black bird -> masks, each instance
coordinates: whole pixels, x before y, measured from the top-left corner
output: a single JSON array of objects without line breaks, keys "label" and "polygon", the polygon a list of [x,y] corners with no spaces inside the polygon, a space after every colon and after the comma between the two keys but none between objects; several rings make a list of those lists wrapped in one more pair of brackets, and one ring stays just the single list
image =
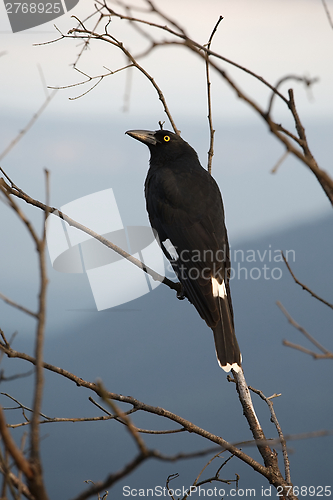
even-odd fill
[{"label": "black bird", "polygon": [[201,165],[194,149],[178,135],[166,130],[151,131],[141,130],[129,130],[126,134],[146,144],[150,151],[150,166],[145,183],[145,193],[147,210],[152,228],[156,232],[163,251],[171,263],[183,287],[184,293],[213,331],[217,358],[220,366],[227,372],[233,369],[239,372],[241,365],[241,356],[234,329],[233,311],[229,285],[230,264],[228,239],[224,219],[224,212],[221,194],[217,184],[213,178]]}]

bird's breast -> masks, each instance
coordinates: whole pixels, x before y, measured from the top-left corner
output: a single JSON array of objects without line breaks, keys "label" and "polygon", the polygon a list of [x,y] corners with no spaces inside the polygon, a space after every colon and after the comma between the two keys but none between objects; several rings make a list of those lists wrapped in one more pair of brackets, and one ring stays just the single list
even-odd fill
[{"label": "bird's breast", "polygon": [[201,205],[206,205],[207,195],[205,186],[199,176],[195,172],[189,171],[180,171],[176,172],[172,169],[164,168],[148,174],[146,182],[146,199],[152,197],[176,209],[181,208],[185,210],[191,209],[193,211],[198,210],[199,213],[202,209]]}]

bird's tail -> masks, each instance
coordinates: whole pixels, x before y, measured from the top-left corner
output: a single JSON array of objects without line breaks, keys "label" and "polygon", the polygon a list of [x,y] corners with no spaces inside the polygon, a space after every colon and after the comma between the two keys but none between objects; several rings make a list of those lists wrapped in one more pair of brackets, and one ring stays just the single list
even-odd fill
[{"label": "bird's tail", "polygon": [[216,353],[217,359],[220,366],[224,371],[228,372],[232,369],[238,372],[241,368],[241,355],[235,333],[232,315],[227,298],[218,297],[220,312],[220,320],[217,325],[213,329]]}]

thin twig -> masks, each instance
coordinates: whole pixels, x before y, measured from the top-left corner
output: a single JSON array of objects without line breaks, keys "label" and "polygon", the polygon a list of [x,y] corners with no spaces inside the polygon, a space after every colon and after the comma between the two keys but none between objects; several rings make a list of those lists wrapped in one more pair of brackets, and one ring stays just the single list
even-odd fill
[{"label": "thin twig", "polygon": [[[201,470],[189,489],[188,489],[186,494],[183,496],[182,500],[185,500],[190,497],[195,490],[194,488],[199,488],[204,485],[209,483],[216,482],[221,482],[229,485],[235,482],[237,488],[239,477],[236,473],[236,479],[224,480],[226,479],[220,479],[219,474],[222,469],[235,455],[230,455],[222,464],[217,470],[214,476],[208,478],[201,481],[199,480],[203,473],[210,464],[226,450],[221,450],[215,454],[204,466]],[[169,492],[169,496],[175,500],[171,494],[171,490],[169,486],[170,481],[176,479],[180,474],[173,474],[168,477],[166,485]]]},{"label": "thin twig", "polygon": [[324,354],[320,354],[306,348],[300,345],[296,344],[293,343],[286,340],[283,340],[282,344],[287,347],[289,347],[309,355],[313,357],[315,359],[333,359],[333,353],[328,351],[328,352]]},{"label": "thin twig", "polygon": [[7,449],[5,448],[4,457],[0,448],[0,471],[4,477],[3,485],[1,494],[1,498],[7,499],[7,487],[8,487],[13,498],[13,500],[20,500],[20,499],[15,489],[14,476],[10,471],[10,466],[9,461],[11,457]]},{"label": "thin twig", "polygon": [[[204,466],[199,473],[193,483],[193,486],[197,486],[197,484],[199,480],[203,473],[206,469],[213,461],[214,460],[222,454],[225,450],[221,450],[215,454]],[[229,458],[233,457],[233,455],[232,454]]]},{"label": "thin twig", "polygon": [[[45,420],[39,420],[39,425],[50,423],[66,423],[70,422],[74,423],[83,422],[88,422],[107,421],[112,419],[116,419],[116,417],[100,416],[98,417],[86,417],[68,418],[62,417],[52,418]],[[8,424],[9,429],[10,428],[17,428],[26,426],[31,425],[31,421],[29,419],[28,421],[17,423],[19,424]]]},{"label": "thin twig", "polygon": [[10,305],[23,312],[36,318],[37,318],[38,314],[28,309],[5,296],[4,294],[0,293],[0,299],[2,300],[9,305]]},{"label": "thin twig", "polygon": [[304,156],[303,155],[304,161],[309,167],[320,183],[325,193],[329,199],[332,205],[333,203],[333,181],[327,173],[320,169],[317,163],[310,150],[306,136],[305,129],[299,117],[295,102],[293,89],[289,89],[288,93],[289,95],[289,101],[288,106],[293,116],[297,132],[301,140],[301,146],[303,150]]},{"label": "thin twig", "polygon": [[54,90],[51,94],[47,96],[41,107],[39,109],[33,116],[28,123],[10,143],[3,151],[0,155],[0,161],[4,160],[3,159],[28,131],[34,124],[54,97],[58,91]]},{"label": "thin twig", "polygon": [[[47,206],[44,212],[44,228],[42,238],[40,239],[30,221],[16,203],[10,193],[4,179],[0,179],[0,190],[5,196],[9,204],[26,227],[35,243],[39,259],[40,284],[39,301],[39,307],[37,315],[37,321],[35,351],[35,371],[36,377],[33,407],[33,414],[31,422],[30,444],[30,464],[32,473],[27,476],[27,471],[23,471],[28,480],[30,491],[40,500],[46,500],[48,499],[43,480],[40,456],[39,427],[39,418],[42,398],[43,380],[44,371],[42,358],[44,327],[45,329],[46,291],[47,284],[45,252],[46,240],[46,220],[49,212]],[[46,180],[47,204],[48,202],[48,175],[46,171]]]},{"label": "thin twig", "polygon": [[[4,410],[16,409],[20,409],[28,411],[32,413],[33,413],[33,409],[28,407],[24,405],[15,398],[7,393],[1,392],[1,395],[3,395],[15,402],[15,403],[19,405],[17,408],[11,408],[3,407]],[[48,417],[44,414],[40,412],[40,416],[44,418],[49,420],[49,417]]]},{"label": "thin twig", "polygon": [[34,472],[31,466],[15,443],[8,429],[3,412],[3,410],[0,406],[0,433],[6,448],[10,454],[19,470],[23,472],[26,478],[31,479],[34,477]]},{"label": "thin twig", "polygon": [[[84,52],[88,49],[89,44],[91,40],[89,37],[85,42],[84,40],[83,46],[77,57],[73,65],[73,69],[77,69],[77,65]],[[85,19],[84,23],[94,16],[100,14],[99,17],[96,22],[95,26],[93,27],[93,31],[95,31],[102,20],[104,16],[100,13],[100,9],[97,8],[97,5],[96,7],[96,11]],[[84,27],[80,20],[75,16],[71,16],[76,19],[77,19],[78,23],[78,25],[82,25]]]},{"label": "thin twig", "polygon": [[[316,83],[320,80],[317,77],[313,78],[303,77],[296,75],[287,75],[279,79],[275,86],[275,89],[277,89],[283,84],[288,81],[293,80],[297,82],[301,82],[305,84],[308,88],[309,87],[315,83]],[[272,92],[269,102],[267,113],[269,116],[271,113],[274,99],[277,95],[276,92]]]},{"label": "thin twig", "polygon": [[327,301],[319,296],[315,293],[308,287],[299,281],[294,274],[283,252],[281,250],[281,254],[289,272],[294,280],[296,284],[300,286],[305,290],[311,295],[319,301],[323,303],[332,309],[333,309],[333,304]]},{"label": "thin twig", "polygon": [[290,464],[287,449],[286,442],[280,425],[275,413],[272,400],[273,397],[279,396],[275,394],[272,396],[267,398],[262,391],[249,386],[249,389],[259,395],[261,399],[265,401],[269,408],[271,415],[271,420],[274,424],[277,430],[280,440],[282,447],[282,451],[284,460],[285,472],[285,480],[289,483],[291,483],[290,468]]},{"label": "thin twig", "polygon": [[67,85],[63,86],[49,86],[48,88],[59,90],[67,89],[75,87],[86,84],[96,79],[100,80],[96,84],[87,91],[81,95],[74,97],[68,99],[73,100],[80,98],[85,95],[93,89],[101,81],[106,77],[117,73],[125,70],[133,66],[133,64],[130,64],[113,71],[108,68],[104,67],[109,72],[99,75],[93,76],[93,77],[85,73],[78,68],[75,67],[74,69],[81,74],[86,77],[86,80],[72,84]]},{"label": "thin twig", "polygon": [[112,414],[101,405],[97,402],[90,396],[88,399],[89,399],[89,401],[97,407],[107,415],[110,417],[115,417]]},{"label": "thin twig", "polygon": [[148,459],[152,455],[145,455],[140,453],[122,468],[115,473],[109,474],[104,481],[94,483],[89,489],[84,491],[80,494],[76,496],[71,500],[85,500],[100,493],[101,492],[112,486],[123,478],[126,477],[141,465],[144,461]]},{"label": "thin twig", "polygon": [[109,405],[113,412],[121,422],[125,424],[128,430],[132,436],[137,445],[139,450],[142,455],[148,455],[148,449],[143,439],[139,434],[138,430],[132,422],[129,416],[118,407],[115,402],[110,399],[106,390],[99,380],[98,384],[98,392],[103,401]]},{"label": "thin twig", "polygon": [[[5,475],[4,476],[10,480],[10,485],[13,485],[23,496],[29,500],[36,500],[36,499],[29,491],[27,487],[15,474],[8,470],[7,469],[4,465],[4,463],[0,463],[0,472]],[[20,500],[20,498],[15,495],[15,492],[11,491],[15,500]]]},{"label": "thin twig", "polygon": [[331,357],[332,353],[318,342],[315,338],[300,325],[295,321],[282,304],[278,301],[276,304],[281,310],[291,325],[304,335],[304,337],[305,337],[325,355],[325,357]]},{"label": "thin twig", "polygon": [[155,457],[168,462],[175,462],[180,460],[184,460],[197,458],[205,456],[208,454],[215,453],[217,448],[218,447],[211,447],[206,449],[205,449],[194,452],[185,453],[181,452],[174,455],[167,455],[163,454],[156,450],[155,453]]},{"label": "thin twig", "polygon": [[[35,350],[35,384],[33,402],[33,411],[30,430],[30,460],[34,469],[34,476],[29,482],[29,486],[32,493],[40,500],[48,500],[48,496],[45,488],[42,470],[40,451],[39,421],[41,409],[43,393],[44,379],[43,352],[44,338],[46,318],[46,293],[48,281],[46,267],[46,257],[45,253],[46,245],[46,223],[49,212],[47,208],[44,212],[43,234],[41,238],[37,240],[37,249],[39,261],[40,287],[38,305],[38,318],[36,331]],[[46,208],[49,204],[49,175],[47,170],[45,170],[46,202]]]},{"label": "thin twig", "polygon": [[332,29],[333,29],[333,21],[327,5],[326,0],[322,0],[322,1],[325,11],[328,21]]},{"label": "thin twig", "polygon": [[21,221],[23,222],[31,236],[36,246],[38,250],[39,240],[37,233],[29,220],[10,194],[10,189],[8,190],[9,186],[6,183],[3,178],[0,178],[0,190],[5,196],[8,202],[10,207],[14,210]]},{"label": "thin twig", "polygon": [[166,483],[166,487],[168,491],[168,494],[172,500],[176,500],[175,499],[169,487],[170,481],[171,481],[178,478],[179,476],[179,474],[177,473],[173,474],[170,474],[167,478]]},{"label": "thin twig", "polygon": [[[209,66],[209,55],[207,51],[206,56],[206,64],[205,62],[206,70],[207,93],[208,109],[208,118],[210,134],[210,145],[208,153],[208,166],[207,168],[209,173],[211,174],[212,166],[212,161],[214,153],[214,137],[215,131],[213,125],[212,113],[211,90],[211,86]],[[219,25],[224,17],[220,16],[211,34],[207,45],[207,49],[210,50],[211,45],[213,37],[217,30]]]},{"label": "thin twig", "polygon": [[289,152],[287,149],[285,152],[276,163],[274,167],[272,168],[271,173],[274,174],[276,173],[281,164],[282,164],[289,154]]},{"label": "thin twig", "polygon": [[0,382],[8,382],[19,379],[20,378],[24,378],[29,376],[33,374],[34,372],[34,370],[29,370],[28,372],[22,373],[17,373],[11,376],[5,376],[4,374],[4,370],[0,370]]}]

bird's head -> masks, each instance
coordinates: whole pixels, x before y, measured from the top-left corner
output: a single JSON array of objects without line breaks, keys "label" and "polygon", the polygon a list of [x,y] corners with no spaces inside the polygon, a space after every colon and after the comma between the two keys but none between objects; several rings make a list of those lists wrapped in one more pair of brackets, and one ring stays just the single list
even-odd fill
[{"label": "bird's head", "polygon": [[185,154],[190,155],[194,155],[197,157],[196,153],[191,146],[178,135],[172,132],[165,130],[150,131],[144,130],[128,130],[126,134],[147,145],[151,154],[151,160],[163,159],[168,160],[173,160]]}]

